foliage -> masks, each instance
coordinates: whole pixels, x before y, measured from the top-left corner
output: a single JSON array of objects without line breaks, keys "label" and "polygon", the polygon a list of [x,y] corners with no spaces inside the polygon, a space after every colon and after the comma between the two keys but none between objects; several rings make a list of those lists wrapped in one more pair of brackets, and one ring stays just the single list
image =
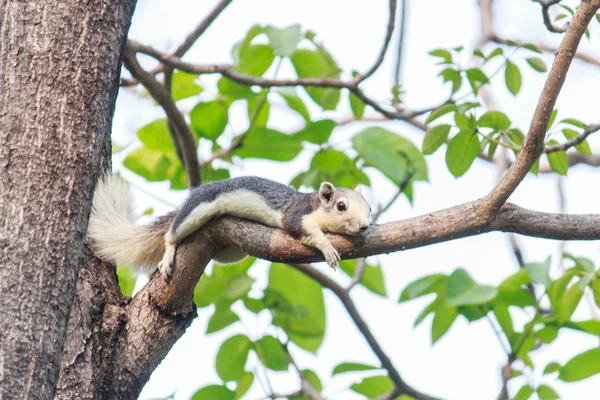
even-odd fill
[{"label": "foliage", "polygon": [[[308,158],[308,167],[290,180],[293,187],[317,189],[323,180],[343,187],[372,186],[373,176],[380,176],[402,191],[409,201],[414,201],[413,184],[428,181],[427,156],[444,150],[447,169],[456,179],[468,173],[478,158],[493,159],[500,146],[519,154],[527,130],[502,111],[488,110],[481,103],[481,90],[500,79],[511,96],[518,96],[523,88],[525,68],[541,74],[548,72],[539,48],[532,44],[508,41],[491,49],[468,52],[462,47],[440,48],[428,52],[440,67],[439,77],[449,85],[447,101],[425,113],[426,132],[419,147],[399,129],[372,125],[356,131],[342,143],[331,140],[339,126],[323,112],[345,108],[357,121],[371,111],[356,93],[347,89],[320,87],[270,88],[243,85],[223,76],[210,91],[200,76],[175,71],[171,93],[175,101],[194,101],[187,116],[199,149],[225,150],[239,139],[240,144],[220,158],[218,166],[202,166],[203,182],[228,178],[233,164],[248,159],[268,160],[279,164]],[[535,394],[541,399],[560,398],[552,386],[556,381],[575,382],[600,373],[600,350],[594,347],[564,362],[535,365],[531,356],[540,346],[560,340],[560,331],[571,330],[600,337],[600,321],[574,319],[574,313],[586,290],[593,293],[596,305],[600,306],[600,273],[591,260],[568,254],[562,255],[571,265],[556,277],[550,272],[551,259],[527,264],[500,283],[479,284],[468,271],[472,266],[455,269],[452,273],[427,275],[408,284],[399,295],[399,304],[426,296],[430,300],[413,323],[416,327],[431,315],[431,344],[442,340],[460,318],[470,323],[486,319],[497,334],[519,386],[514,399],[529,399]],[[195,290],[194,302],[199,309],[211,309],[206,334],[231,333],[221,344],[214,363],[220,382],[199,388],[191,399],[240,399],[258,381],[257,367],[269,373],[293,370],[292,352],[300,349],[317,355],[327,331],[327,311],[323,286],[293,267],[276,263],[268,264],[267,287],[258,286],[250,270],[266,267],[252,257],[230,266],[213,265],[211,273],[205,272]],[[333,54],[309,32],[296,25],[281,27],[254,25],[232,49],[232,66],[235,71],[258,77],[276,78],[282,61],[291,66],[297,78],[339,78],[356,73],[339,66]],[[140,147],[129,149],[123,166],[149,181],[168,181],[172,190],[186,189],[186,173],[175,151],[166,119],[155,120],[137,130]],[[296,371],[318,391],[340,375],[352,374],[356,379],[346,389],[370,399],[393,391],[395,385],[383,365],[368,365],[350,359],[339,363],[329,376],[321,376],[311,370]],[[561,144],[580,135],[587,127],[582,121],[565,116],[557,122],[558,110],[554,111],[547,127],[546,146]],[[357,283],[372,295],[385,299],[398,296],[387,291],[383,268],[369,259]],[[277,106],[302,122],[295,130],[284,131],[271,124],[271,109]],[[242,332],[241,314],[270,319],[270,324],[258,338]],[[546,153],[542,158],[557,174],[566,175],[570,166],[565,150]],[[239,122],[231,123],[230,112],[235,104],[244,104],[249,120],[241,131]],[[356,275],[361,260],[342,261],[341,269],[350,279]],[[118,270],[122,290],[129,295],[134,287],[125,269]],[[591,147],[585,139],[573,148],[590,156]],[[541,160],[536,161],[530,172],[537,175]],[[394,98],[399,100],[400,88],[393,88]],[[522,369],[512,366],[515,361],[522,361]],[[541,370],[542,380],[531,378]]]}]

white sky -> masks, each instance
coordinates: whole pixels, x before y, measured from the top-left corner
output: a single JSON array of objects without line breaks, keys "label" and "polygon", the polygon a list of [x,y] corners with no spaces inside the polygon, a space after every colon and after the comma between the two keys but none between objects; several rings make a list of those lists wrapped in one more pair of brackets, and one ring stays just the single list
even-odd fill
[{"label": "white sky", "polygon": [[[405,380],[419,390],[448,399],[495,399],[500,389],[500,369],[505,357],[488,323],[484,320],[469,325],[460,317],[448,334],[434,346],[430,345],[431,316],[414,330],[412,323],[430,298],[399,305],[395,303],[401,290],[415,278],[436,272],[448,273],[463,266],[481,283],[497,284],[517,269],[504,234],[493,233],[374,258],[382,263],[390,300],[384,300],[359,287],[352,293],[357,305]],[[344,69],[367,70],[378,53],[385,31],[388,8],[387,0],[374,0],[367,2],[332,0],[277,1],[273,0],[235,0],[185,57],[190,61],[208,63],[230,62],[230,48],[255,23],[270,24],[281,27],[296,23],[315,32]],[[427,52],[435,48],[465,45],[470,51],[478,34],[479,16],[475,0],[423,0],[409,2],[409,16],[404,54],[404,84],[406,105],[412,108],[428,107],[443,100],[447,93],[436,76],[439,69]],[[214,358],[220,343],[234,332],[244,333],[257,340],[265,331],[269,319],[242,315],[243,322],[217,334],[205,335],[206,323],[213,310],[205,308],[154,373],[139,398],[148,399],[176,393],[176,399],[186,399],[200,387],[220,381],[214,369]],[[414,207],[403,198],[381,218],[380,222],[405,219],[481,197],[493,188],[497,172],[489,165],[478,160],[464,177],[455,180],[446,169],[442,150],[427,158],[431,182],[416,184]],[[333,366],[342,361],[378,362],[335,297],[326,291],[327,333],[317,358],[300,350],[293,352],[300,366],[314,369],[325,382],[325,397],[333,399],[359,398],[341,390],[357,377],[329,379]],[[214,1],[170,0],[140,0],[129,37],[171,52],[214,5]],[[600,82],[596,68],[576,62],[571,69],[566,86],[558,100],[559,118],[574,117],[588,123],[597,122],[597,108]],[[545,32],[537,4],[524,0],[496,1],[496,30],[503,37],[556,44],[561,36]],[[504,87],[502,74],[493,81],[494,97],[499,107],[525,132],[545,78],[523,65],[523,88],[516,99]],[[120,93],[114,120],[114,140],[119,144],[136,142],[136,129],[163,115],[148,101],[139,100],[129,89]],[[557,176],[547,174],[537,178],[529,176],[511,198],[512,202],[535,210],[558,212]],[[596,169],[580,166],[571,169],[566,185],[568,213],[598,213],[597,193],[591,187]],[[185,192],[171,193],[166,184],[150,184],[121,168],[122,155],[117,155],[114,163],[137,188],[140,211],[151,205],[160,214],[185,198]],[[534,361],[541,370],[548,361],[564,362],[577,353],[598,345],[593,338],[573,333],[564,333],[554,344],[534,353]],[[269,162],[245,161],[231,171],[236,175],[257,175],[285,182],[307,167],[310,157],[305,155],[295,162],[274,165]],[[363,87],[375,99],[388,100],[396,45],[392,43],[384,64]],[[593,399],[600,388],[600,376],[571,385],[547,380],[566,399]],[[527,261],[542,261],[548,254],[557,255],[558,242],[520,237]],[[293,373],[269,373],[274,390],[285,392],[297,389],[297,379]],[[379,175],[370,174],[378,195],[366,194],[374,204],[393,195],[393,186]],[[272,124],[284,131],[299,128],[300,121],[272,107]],[[567,245],[569,251],[598,261],[598,243],[574,242]],[[388,122],[385,126],[421,145],[422,133],[402,122]],[[336,129],[334,141],[342,140],[372,124],[362,123]],[[230,114],[236,130],[242,130],[246,119],[241,105]],[[260,264],[250,270],[261,288],[265,286],[266,265]],[[341,119],[351,114],[347,103],[339,112],[320,115],[315,106],[315,118],[331,117]],[[266,395],[256,381],[246,399],[260,399]],[[575,315],[582,320],[590,317],[588,303],[584,300]],[[316,267],[345,282],[341,273],[334,274],[321,264]],[[591,43],[596,45],[600,39],[595,21]],[[511,381],[512,394],[524,381],[520,378]],[[583,44],[586,53],[600,55],[587,43]],[[600,141],[592,136],[590,143],[597,153]],[[284,65],[280,76],[285,77],[292,69]],[[202,77],[202,82],[213,85],[215,78]],[[552,58],[546,54],[544,58],[549,66]],[[213,95],[215,90],[207,90],[203,96]],[[513,318],[523,321],[518,311]]]}]

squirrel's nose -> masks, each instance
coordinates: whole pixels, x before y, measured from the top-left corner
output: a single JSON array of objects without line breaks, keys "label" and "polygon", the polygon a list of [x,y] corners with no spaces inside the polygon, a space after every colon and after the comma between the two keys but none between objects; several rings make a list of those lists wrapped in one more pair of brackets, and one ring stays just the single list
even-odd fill
[{"label": "squirrel's nose", "polygon": [[368,229],[369,225],[362,225],[364,226],[360,226],[360,231],[363,232]]}]

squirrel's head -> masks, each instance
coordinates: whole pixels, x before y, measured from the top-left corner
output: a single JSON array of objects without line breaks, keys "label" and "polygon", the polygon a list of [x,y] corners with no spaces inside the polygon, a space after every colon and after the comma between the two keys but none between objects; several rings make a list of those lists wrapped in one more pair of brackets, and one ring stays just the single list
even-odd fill
[{"label": "squirrel's head", "polygon": [[359,191],[343,188],[335,188],[334,185],[328,182],[323,182],[320,186],[318,195],[320,203],[319,222],[323,231],[353,235],[358,234],[368,229],[370,222],[370,207],[368,203]]}]

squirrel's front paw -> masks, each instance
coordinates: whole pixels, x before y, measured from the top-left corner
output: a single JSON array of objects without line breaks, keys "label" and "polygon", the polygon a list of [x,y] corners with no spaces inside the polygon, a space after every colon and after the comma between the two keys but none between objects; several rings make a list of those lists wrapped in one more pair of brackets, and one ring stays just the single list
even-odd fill
[{"label": "squirrel's front paw", "polygon": [[162,261],[158,265],[159,270],[164,279],[167,283],[171,281],[175,260],[175,246],[167,246],[164,253]]},{"label": "squirrel's front paw", "polygon": [[339,261],[342,261],[338,252],[333,246],[330,246],[324,250],[323,253],[326,263],[335,271],[339,265]]}]

